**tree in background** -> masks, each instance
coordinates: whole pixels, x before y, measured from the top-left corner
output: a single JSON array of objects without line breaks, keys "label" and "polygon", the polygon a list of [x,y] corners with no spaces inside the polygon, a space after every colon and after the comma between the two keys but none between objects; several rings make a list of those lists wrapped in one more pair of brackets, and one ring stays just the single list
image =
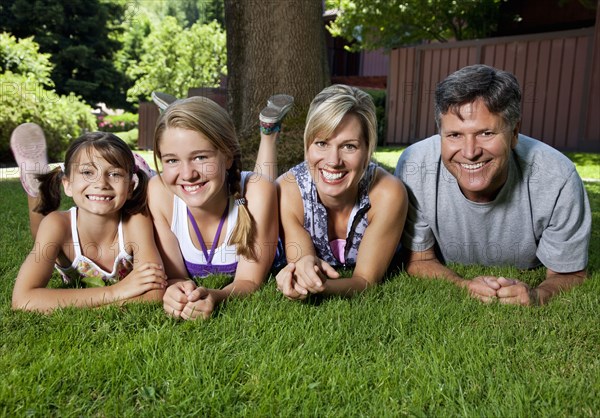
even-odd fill
[{"label": "tree in background", "polygon": [[227,36],[228,108],[241,138],[245,138],[257,132],[258,115],[270,95],[277,93],[288,93],[295,97],[295,111],[305,111],[313,97],[329,83],[329,77],[326,56],[322,5],[320,1],[299,1],[225,0],[225,16]]},{"label": "tree in background", "polygon": [[390,49],[427,40],[443,42],[450,40],[461,40],[483,38],[494,32],[500,19],[500,6],[509,0],[335,0],[326,0],[327,7],[337,11],[338,17],[327,27],[333,36],[340,36],[353,43],[350,49],[355,50],[365,49],[370,50],[381,48]]},{"label": "tree in background", "polygon": [[182,28],[174,17],[168,16],[157,24],[153,24],[149,17],[139,16],[136,28],[130,32],[126,42],[141,42],[141,47],[137,52],[139,56],[122,57],[127,76],[136,83],[127,91],[127,99],[134,104],[141,100],[148,100],[153,90],[160,90],[179,97],[186,97],[188,89],[192,87],[215,87],[219,85],[222,75],[226,74],[226,36],[224,31],[216,20],[208,24],[195,23],[188,29]]},{"label": "tree in background", "polygon": [[124,16],[126,0],[2,0],[0,7],[0,31],[9,32],[19,38],[34,37],[42,52],[50,54],[50,59],[54,67],[51,76],[58,94],[74,93],[81,96],[90,104],[104,102],[113,107],[120,107],[126,105],[125,99],[126,79],[115,67],[113,61],[114,55],[121,47],[117,34],[119,26]]}]

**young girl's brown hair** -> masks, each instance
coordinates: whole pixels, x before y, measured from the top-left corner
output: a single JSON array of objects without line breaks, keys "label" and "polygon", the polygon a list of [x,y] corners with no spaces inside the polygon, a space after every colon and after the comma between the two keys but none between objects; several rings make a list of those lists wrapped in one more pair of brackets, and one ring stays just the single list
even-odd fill
[{"label": "young girl's brown hair", "polygon": [[128,175],[128,180],[132,183],[134,174],[138,177],[137,185],[133,190],[131,197],[126,201],[121,211],[123,218],[126,219],[130,216],[139,213],[147,214],[147,190],[148,178],[142,170],[138,170],[132,152],[124,141],[112,133],[102,132],[92,132],[84,134],[71,143],[65,155],[64,168],[60,166],[45,174],[39,175],[40,185],[40,202],[34,210],[45,215],[59,208],[61,197],[61,185],[63,176],[70,176],[72,169],[76,168],[78,158],[81,152],[90,153],[95,150],[110,164],[126,171]]}]

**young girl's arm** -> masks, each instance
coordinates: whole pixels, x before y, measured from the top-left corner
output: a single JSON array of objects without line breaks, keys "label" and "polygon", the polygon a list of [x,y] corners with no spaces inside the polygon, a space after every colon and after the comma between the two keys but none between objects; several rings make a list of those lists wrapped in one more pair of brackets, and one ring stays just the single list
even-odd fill
[{"label": "young girl's arm", "polygon": [[155,241],[153,224],[151,218],[142,214],[137,214],[130,217],[124,224],[124,233],[126,250],[134,256],[134,270],[131,272],[122,280],[113,286],[120,286],[119,290],[126,294],[127,292],[127,287],[135,287],[140,285],[144,285],[148,278],[156,285],[139,296],[131,298],[134,300],[155,301],[161,301],[163,297],[167,284],[166,275],[163,268],[161,259]]},{"label": "young girl's arm", "polygon": [[200,316],[204,318],[209,317],[218,304],[233,296],[241,296],[249,294],[257,290],[263,283],[269,271],[275,257],[278,235],[278,216],[276,192],[275,185],[260,175],[254,174],[247,181],[246,191],[247,207],[255,223],[256,232],[255,239],[255,252],[258,260],[252,260],[240,257],[233,282],[221,289],[207,289],[203,287],[198,288],[189,296],[192,302],[188,303],[182,312],[181,317],[185,319],[192,319]]},{"label": "young girl's arm", "polygon": [[120,299],[132,298],[150,290],[155,286],[153,282],[141,285],[123,292],[118,292],[116,285],[96,288],[56,289],[46,287],[52,275],[55,262],[66,240],[71,238],[70,227],[70,221],[67,215],[61,212],[53,212],[44,218],[39,228],[33,248],[21,267],[17,277],[13,291],[12,304],[13,309],[49,312],[58,307],[72,306],[83,307],[93,307],[115,302]]},{"label": "young girl's arm", "polygon": [[169,283],[186,280],[188,276],[187,270],[179,247],[179,243],[177,238],[171,230],[170,224],[172,216],[173,204],[174,195],[162,184],[159,177],[156,176],[150,180],[148,188],[148,203],[152,218],[156,239],[156,243],[165,268]]}]

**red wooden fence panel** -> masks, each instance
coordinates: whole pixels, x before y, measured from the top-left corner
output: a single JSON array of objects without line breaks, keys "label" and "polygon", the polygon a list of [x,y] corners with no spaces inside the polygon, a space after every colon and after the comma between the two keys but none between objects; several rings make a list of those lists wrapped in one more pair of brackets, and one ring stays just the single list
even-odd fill
[{"label": "red wooden fence panel", "polygon": [[512,72],[517,78],[523,91],[521,132],[543,141],[561,150],[577,150],[600,151],[600,51],[600,31],[597,27],[570,31],[439,44],[431,44],[393,50],[390,57],[390,69],[388,81],[387,144],[410,144],[436,133],[433,108],[433,96],[436,85],[448,75],[463,66],[482,63]]}]

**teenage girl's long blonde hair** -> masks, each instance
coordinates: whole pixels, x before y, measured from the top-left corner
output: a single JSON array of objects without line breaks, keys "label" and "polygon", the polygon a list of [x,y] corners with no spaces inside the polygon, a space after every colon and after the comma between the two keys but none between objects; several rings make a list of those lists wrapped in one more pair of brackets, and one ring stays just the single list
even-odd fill
[{"label": "teenage girl's long blonde hair", "polygon": [[[205,97],[195,96],[175,102],[162,113],[157,124],[154,137],[154,156],[155,164],[158,168],[158,161],[161,157],[160,144],[164,131],[168,128],[179,128],[199,132],[211,142],[217,150],[233,161],[231,168],[227,170],[227,180],[229,193],[237,200],[243,198],[241,191],[241,173],[242,169],[241,160],[241,151],[233,123],[225,110],[215,102]],[[236,246],[237,254],[250,259],[256,260],[256,254],[254,246],[256,228],[252,217],[247,209],[246,204],[239,204],[238,220],[228,244]]]}]

